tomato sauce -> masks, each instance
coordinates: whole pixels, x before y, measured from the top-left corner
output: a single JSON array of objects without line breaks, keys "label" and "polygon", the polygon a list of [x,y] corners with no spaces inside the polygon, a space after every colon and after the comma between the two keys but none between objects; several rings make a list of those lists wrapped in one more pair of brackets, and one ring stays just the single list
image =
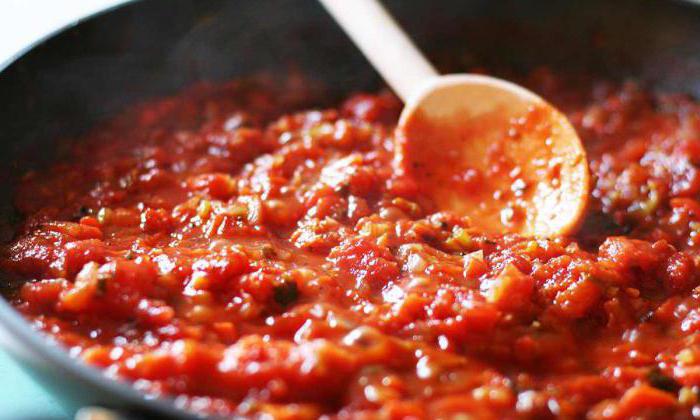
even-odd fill
[{"label": "tomato sauce", "polygon": [[137,106],[99,126],[71,145],[68,157],[50,167],[27,173],[18,187],[15,207],[23,215],[14,240],[2,248],[1,268],[22,282],[8,297],[33,326],[52,337],[76,357],[150,395],[172,397],[176,405],[203,414],[252,416],[266,414],[279,418],[449,418],[460,413],[476,418],[689,418],[700,415],[700,169],[700,105],[685,96],[650,93],[633,84],[573,83],[544,70],[534,72],[526,83],[567,113],[587,148],[593,186],[586,221],[577,236],[536,239],[476,230],[467,215],[449,213],[429,202],[417,184],[398,178],[392,169],[393,131],[402,105],[391,94],[356,94],[334,109],[293,112],[273,92],[242,82],[191,88],[180,95]]}]

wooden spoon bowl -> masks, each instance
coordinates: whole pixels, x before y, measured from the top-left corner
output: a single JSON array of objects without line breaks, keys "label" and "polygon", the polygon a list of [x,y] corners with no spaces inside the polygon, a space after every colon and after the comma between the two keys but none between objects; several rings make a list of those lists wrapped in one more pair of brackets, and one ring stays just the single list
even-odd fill
[{"label": "wooden spoon bowl", "polygon": [[587,204],[589,181],[587,159],[575,131],[565,116],[535,94],[509,82],[481,75],[453,75],[439,77],[426,84],[407,103],[397,128],[395,164],[398,172],[413,179],[419,186],[421,194],[428,197],[441,209],[448,209],[470,217],[474,226],[484,231],[494,233],[513,232],[528,236],[549,236],[570,234],[578,227]]}]

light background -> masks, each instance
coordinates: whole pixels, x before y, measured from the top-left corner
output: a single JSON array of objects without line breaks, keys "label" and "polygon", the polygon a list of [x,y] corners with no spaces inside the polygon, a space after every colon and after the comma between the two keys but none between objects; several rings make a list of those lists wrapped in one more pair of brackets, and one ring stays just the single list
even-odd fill
[{"label": "light background", "polygon": [[125,2],[125,0],[0,0],[0,64],[24,49],[28,45],[55,30],[80,18],[114,5]]}]

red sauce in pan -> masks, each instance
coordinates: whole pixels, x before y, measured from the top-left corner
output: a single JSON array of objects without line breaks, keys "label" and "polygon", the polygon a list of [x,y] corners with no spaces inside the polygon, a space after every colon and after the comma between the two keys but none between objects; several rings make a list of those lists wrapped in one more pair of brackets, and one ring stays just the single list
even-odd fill
[{"label": "red sauce in pan", "polygon": [[412,183],[394,176],[392,132],[402,105],[389,94],[355,95],[334,109],[289,113],[274,94],[239,83],[190,89],[182,95],[138,106],[99,126],[74,144],[63,162],[26,175],[19,186],[15,205],[24,218],[14,240],[2,249],[2,269],[25,281],[11,296],[13,304],[36,327],[66,347],[70,354],[149,394],[175,398],[176,404],[199,413],[254,415],[266,413],[279,418],[351,417],[356,418],[446,418],[459,413],[477,418],[550,417],[625,418],[629,417],[684,418],[700,415],[700,277],[700,106],[684,96],[651,94],[634,85],[568,84],[546,72],[534,73],[530,85],[566,112],[585,143],[594,183],[586,222],[577,237],[538,240],[477,231],[466,216],[441,211]]}]

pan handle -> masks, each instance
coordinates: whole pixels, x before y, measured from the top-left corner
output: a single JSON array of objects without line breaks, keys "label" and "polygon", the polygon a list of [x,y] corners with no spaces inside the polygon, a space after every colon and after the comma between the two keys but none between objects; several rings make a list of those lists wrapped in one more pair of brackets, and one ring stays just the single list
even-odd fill
[{"label": "pan handle", "polygon": [[130,418],[114,410],[102,407],[92,406],[88,406],[79,409],[74,416],[74,420],[128,420]]}]

